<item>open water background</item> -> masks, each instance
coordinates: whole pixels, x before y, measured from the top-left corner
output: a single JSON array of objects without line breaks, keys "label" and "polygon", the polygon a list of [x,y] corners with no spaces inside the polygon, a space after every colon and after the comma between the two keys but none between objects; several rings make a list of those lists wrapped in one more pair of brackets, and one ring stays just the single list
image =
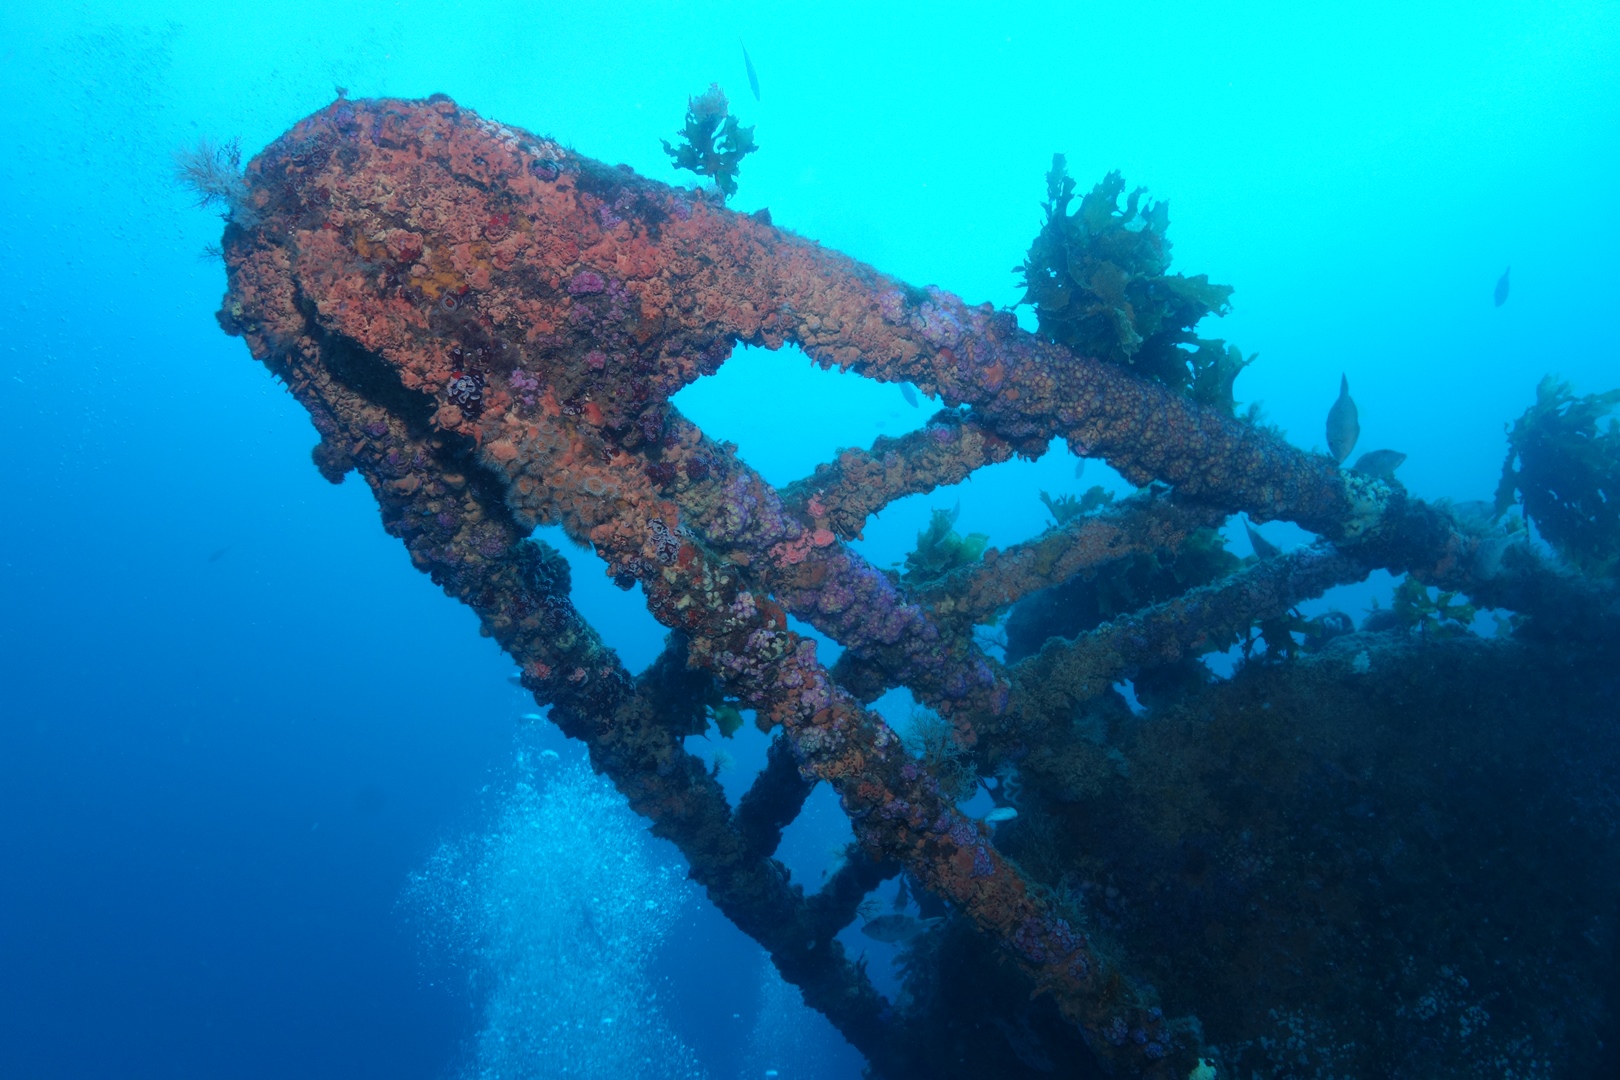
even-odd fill
[{"label": "open water background", "polygon": [[[577,751],[543,729],[518,733],[527,704],[504,680],[510,666],[383,532],[363,484],[327,485],[309,464],[309,419],[214,322],[223,271],[199,253],[220,227],[171,183],[171,152],[201,136],[238,137],[249,154],[334,96],[447,94],[484,114],[676,183],[657,141],[678,128],[687,96],[719,80],[760,142],[733,203],[917,283],[1009,305],[1054,150],[1084,189],[1113,167],[1170,203],[1176,268],[1237,286],[1232,315],[1202,328],[1261,356],[1237,384],[1302,446],[1316,446],[1343,370],[1361,407],[1362,447],[1406,450],[1402,479],[1422,497],[1489,498],[1504,451],[1503,430],[1551,370],[1585,393],[1620,385],[1615,262],[1620,245],[1620,6],[1600,3],[903,5],[294,3],[248,5],[126,2],[3,7],[0,15],[0,745],[0,1077],[441,1077],[479,1066],[513,1077],[531,1068],[497,1046],[504,1035],[567,1019],[524,1012],[513,1001],[632,984],[640,997],[584,999],[628,1034],[611,1040],[575,1016],[582,1075],[848,1077],[859,1065],[834,1032],[763,974],[758,951],[681,881],[680,861],[577,769]],[[777,483],[798,477],[835,451],[924,421],[893,389],[813,371],[800,356],[746,354],[679,404]],[[902,558],[931,507],[961,502],[960,527],[1012,543],[1043,526],[1037,488],[1072,493],[1110,476],[1058,452],[892,508],[869,528],[863,549],[880,564]],[[582,605],[634,667],[656,652],[657,628],[571,548]],[[813,886],[844,830],[824,798],[790,836],[784,857]],[[595,868],[599,896],[549,888],[546,866]],[[742,787],[763,741],[741,743],[727,785]],[[611,838],[635,856],[609,874],[590,855]],[[551,963],[494,978],[499,957],[542,955]],[[748,94],[738,38],[754,57],[763,98]],[[1386,578],[1333,600],[1357,614]],[[1491,288],[1510,263],[1513,293],[1498,310]],[[644,1046],[654,1064],[629,1068],[610,1056]],[[478,920],[492,904],[527,913],[507,924]],[[1288,546],[1304,536],[1276,524],[1266,534]]]}]

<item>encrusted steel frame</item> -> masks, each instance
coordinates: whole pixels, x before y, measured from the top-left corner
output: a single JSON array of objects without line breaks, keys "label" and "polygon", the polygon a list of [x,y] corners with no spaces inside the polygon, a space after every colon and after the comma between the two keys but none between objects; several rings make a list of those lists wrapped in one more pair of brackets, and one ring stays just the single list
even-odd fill
[{"label": "encrusted steel frame", "polygon": [[[485,120],[441,97],[421,102],[340,100],[297,125],[249,164],[247,205],[224,238],[230,288],[219,317],[308,409],[321,436],[315,462],[333,482],[357,470],[418,567],[469,607],[522,668],[524,684],[661,835],[675,841],[717,907],[768,950],[780,970],[885,1076],[908,1076],[907,1031],[834,939],[869,889],[902,868],[996,941],[1083,1034],[1103,1068],[1118,1075],[1186,1077],[1202,1051],[1195,1021],[1163,1017],[1152,995],[1006,860],[865,703],[899,684],[946,717],[985,763],[1021,753],[1082,701],[1136,667],[1177,657],[1381,565],[1467,586],[1482,541],[1400,490],[1020,330],[1011,315],[902,282],[706,197],[594,162],[545,139]],[[950,408],[918,432],[851,452],[779,492],[678,413],[670,395],[720,366],[736,343],[800,346],[815,362],[940,395]],[[1054,436],[1141,484],[1166,484],[914,590],[903,587],[845,545],[889,501],[961,480],[982,465],[1042,452]],[[1234,511],[1300,522],[1324,540],[1004,668],[972,643],[973,623],[1024,595],[1133,552],[1164,550]],[[595,550],[624,585],[640,582],[653,615],[672,632],[664,655],[640,676],[630,673],[570,603],[566,562],[529,534],[552,523]],[[764,770],[735,809],[681,738],[702,726],[702,705],[717,691],[742,701],[779,734]],[[771,854],[816,781],[833,785],[864,852],[809,898]],[[837,640],[847,652],[832,672],[818,660],[814,642],[788,629],[790,613]]]}]

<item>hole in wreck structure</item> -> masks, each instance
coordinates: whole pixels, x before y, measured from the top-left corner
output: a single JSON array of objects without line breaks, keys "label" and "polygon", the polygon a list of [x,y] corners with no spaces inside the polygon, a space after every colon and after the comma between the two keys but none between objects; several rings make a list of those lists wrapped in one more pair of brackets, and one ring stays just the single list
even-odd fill
[{"label": "hole in wreck structure", "polygon": [[879,435],[897,436],[922,427],[941,405],[913,389],[918,405],[911,406],[899,384],[877,382],[854,373],[822,369],[797,347],[789,345],[776,350],[739,345],[716,373],[687,386],[671,398],[673,404],[713,440],[734,442],[742,460],[777,488],[812,474],[816,465],[833,461],[839,450],[851,447],[868,448]]},{"label": "hole in wreck structure", "polygon": [[1034,538],[1054,524],[1053,516],[1039,496],[1045,491],[1051,498],[1078,497],[1098,485],[1118,500],[1137,490],[1102,461],[1079,459],[1069,452],[1061,440],[1053,440],[1044,454],[1036,460],[1016,458],[982,467],[962,482],[895,500],[868,520],[861,539],[853,541],[851,547],[877,567],[903,570],[906,556],[916,548],[918,535],[928,527],[934,510],[959,510],[953,530],[963,537],[976,532],[987,536],[989,545],[1000,549]]},{"label": "hole in wreck structure", "polygon": [[795,616],[789,615],[787,624],[789,629],[800,636],[814,640],[817,646],[817,659],[825,667],[829,668],[837,662],[843,651],[843,647],[825,634]]},{"label": "hole in wreck structure", "polygon": [[803,887],[807,896],[819,892],[831,874],[843,864],[855,839],[853,829],[839,802],[836,792],[827,783],[817,783],[805,801],[799,815],[784,828],[780,844],[774,857],[790,871],[793,881]]},{"label": "hole in wreck structure", "polygon": [[773,736],[760,731],[755,721],[756,711],[741,708],[742,722],[732,735],[724,735],[713,722],[704,734],[687,736],[683,742],[684,749],[701,760],[718,781],[730,806],[735,808],[766,765],[768,752]]},{"label": "hole in wreck structure", "polygon": [[922,936],[937,929],[950,913],[949,905],[920,887],[912,877],[903,873],[882,882],[863,897],[854,920],[835,936],[848,956],[865,959],[867,973],[875,989],[892,1003],[903,1001],[906,950],[923,942]]},{"label": "hole in wreck structure", "polygon": [[628,590],[620,589],[607,574],[607,563],[590,550],[574,543],[558,525],[535,529],[530,538],[556,548],[569,563],[572,601],[579,612],[609,646],[613,648],[626,668],[633,673],[641,672],[662,652],[666,630],[649,613],[645,595],[639,583]]}]

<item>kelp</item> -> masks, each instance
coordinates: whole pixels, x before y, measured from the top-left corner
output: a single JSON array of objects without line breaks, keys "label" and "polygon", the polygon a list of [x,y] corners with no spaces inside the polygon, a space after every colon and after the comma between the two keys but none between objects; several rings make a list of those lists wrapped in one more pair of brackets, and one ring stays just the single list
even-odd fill
[{"label": "kelp", "polygon": [[1056,526],[1061,527],[1075,518],[1112,503],[1114,495],[1099,485],[1094,485],[1081,496],[1061,495],[1054,497],[1044,490],[1039,491],[1039,498],[1052,515]]},{"label": "kelp", "polygon": [[736,181],[742,159],[757,149],[753,134],[754,126],[742,127],[734,116],[729,115],[729,102],[718,84],[712,84],[708,90],[690,99],[683,129],[677,133],[676,145],[662,139],[664,151],[671,157],[674,169],[691,171],[701,176],[712,178],[724,198],[736,194]]},{"label": "kelp", "polygon": [[1431,597],[1431,590],[1418,580],[1407,576],[1395,590],[1391,609],[1398,626],[1426,640],[1435,638],[1458,637],[1468,633],[1476,615],[1476,608],[1465,600],[1459,600],[1455,591],[1437,590]]},{"label": "kelp", "polygon": [[919,584],[934,580],[978,560],[988,545],[988,535],[974,532],[963,538],[953,528],[961,509],[957,507],[950,510],[936,509],[932,511],[929,525],[918,534],[916,548],[906,556],[902,579],[910,584]]},{"label": "kelp", "polygon": [[1046,219],[1020,268],[1025,294],[1021,303],[1034,306],[1040,334],[1085,356],[1115,364],[1176,389],[1229,415],[1234,414],[1233,382],[1253,358],[1220,340],[1200,338],[1194,330],[1207,315],[1225,315],[1233,287],[1211,283],[1206,275],[1171,274],[1168,203],[1143,200],[1146,188],[1131,190],[1121,211],[1118,203],[1126,185],[1119,171],[1111,172],[1070,210],[1076,188],[1063,154],[1056,154],[1047,178]]},{"label": "kelp", "polygon": [[1587,572],[1612,576],[1620,562],[1620,420],[1611,415],[1620,404],[1620,390],[1576,397],[1568,383],[1549,375],[1537,387],[1537,402],[1515,422],[1508,435],[1509,449],[1496,495],[1495,511],[1501,515],[1517,502],[1539,531],[1567,559]]}]

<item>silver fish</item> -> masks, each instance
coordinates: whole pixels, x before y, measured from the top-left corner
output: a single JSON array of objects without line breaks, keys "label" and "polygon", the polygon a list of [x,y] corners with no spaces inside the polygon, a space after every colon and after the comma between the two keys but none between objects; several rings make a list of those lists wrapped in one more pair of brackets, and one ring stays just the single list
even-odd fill
[{"label": "silver fish", "polygon": [[1502,306],[1508,298],[1510,285],[1509,278],[1511,267],[1508,267],[1501,276],[1495,286],[1494,299],[1496,308]]},{"label": "silver fish", "polygon": [[1017,809],[1011,806],[997,806],[988,812],[983,819],[986,823],[998,823],[1015,819],[1018,815]]},{"label": "silver fish", "polygon": [[861,933],[883,943],[896,944],[908,941],[930,929],[941,921],[939,918],[920,919],[904,914],[887,914],[872,919],[862,924]]},{"label": "silver fish", "polygon": [[1361,455],[1352,467],[1354,471],[1387,480],[1393,480],[1396,469],[1407,459],[1407,455],[1401,452],[1390,450],[1374,450]]},{"label": "silver fish", "polygon": [[912,384],[908,382],[902,382],[900,387],[902,395],[909,406],[914,408],[919,407],[919,399],[916,390]]},{"label": "silver fish", "polygon": [[1359,437],[1358,409],[1349,394],[1347,377],[1341,374],[1341,392],[1327,416],[1326,435],[1329,450],[1340,465],[1348,458]]},{"label": "silver fish", "polygon": [[749,86],[757,103],[760,99],[760,91],[757,73],[745,46],[739,40],[742,49]]},{"label": "silver fish", "polygon": [[1271,559],[1282,553],[1280,547],[1262,536],[1251,523],[1245,520],[1247,535],[1256,556],[1262,561]]},{"label": "silver fish", "polygon": [[1074,475],[1077,480],[1082,478],[1086,469],[1086,459],[1080,458],[1077,463],[1074,471]]}]

